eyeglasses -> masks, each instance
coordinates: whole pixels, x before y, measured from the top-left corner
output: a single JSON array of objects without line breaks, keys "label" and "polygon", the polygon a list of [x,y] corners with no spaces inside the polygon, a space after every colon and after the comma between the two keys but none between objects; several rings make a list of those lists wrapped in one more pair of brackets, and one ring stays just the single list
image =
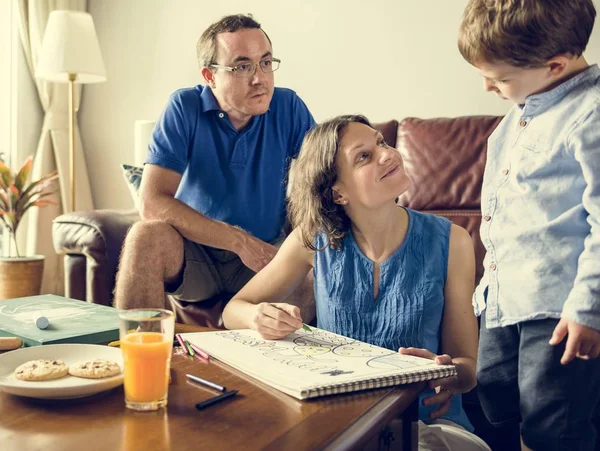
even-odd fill
[{"label": "eyeglasses", "polygon": [[245,63],[242,63],[232,67],[215,64],[211,64],[210,67],[227,71],[232,72],[235,77],[251,77],[255,74],[257,67],[260,67],[261,71],[267,74],[276,71],[279,67],[281,60],[274,58],[262,59],[258,64],[249,62]]}]

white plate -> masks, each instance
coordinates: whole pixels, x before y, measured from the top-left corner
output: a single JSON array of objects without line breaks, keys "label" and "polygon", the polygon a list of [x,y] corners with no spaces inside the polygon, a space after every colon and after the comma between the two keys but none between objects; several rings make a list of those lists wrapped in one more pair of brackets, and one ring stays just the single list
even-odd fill
[{"label": "white plate", "polygon": [[0,355],[0,391],[16,395],[35,398],[52,399],[69,399],[87,396],[117,387],[123,383],[123,373],[110,377],[98,379],[85,379],[68,375],[62,378],[46,381],[21,381],[14,376],[14,370],[21,364],[31,360],[44,359],[50,360],[61,359],[67,366],[83,360],[102,359],[114,361],[123,369],[123,360],[121,350],[117,348],[99,345],[81,344],[56,344],[22,348],[17,350],[5,353]]}]

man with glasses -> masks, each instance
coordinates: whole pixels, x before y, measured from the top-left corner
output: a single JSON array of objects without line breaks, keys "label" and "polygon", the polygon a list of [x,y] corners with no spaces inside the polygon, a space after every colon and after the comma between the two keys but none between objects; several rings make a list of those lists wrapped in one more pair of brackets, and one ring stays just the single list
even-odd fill
[{"label": "man with glasses", "polygon": [[[165,291],[180,301],[198,302],[225,293],[235,294],[251,277],[271,260],[277,251],[275,244],[283,239],[282,232],[286,217],[285,194],[289,165],[299,151],[304,135],[315,123],[304,102],[292,90],[274,87],[274,71],[278,69],[281,61],[274,57],[270,39],[250,15],[226,16],[206,29],[197,43],[198,58],[205,84],[175,91],[153,132],[140,189],[141,220],[132,227],[125,241],[115,293],[117,308],[163,307]],[[303,312],[304,317],[314,312],[314,306],[309,304]]]}]

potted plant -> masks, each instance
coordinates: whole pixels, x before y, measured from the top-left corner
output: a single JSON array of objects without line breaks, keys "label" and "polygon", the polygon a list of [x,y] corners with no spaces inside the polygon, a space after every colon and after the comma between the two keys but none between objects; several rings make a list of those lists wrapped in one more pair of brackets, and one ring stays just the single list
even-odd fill
[{"label": "potted plant", "polygon": [[17,229],[24,214],[32,207],[42,207],[56,203],[46,198],[54,193],[48,190],[58,177],[55,171],[33,182],[28,182],[33,162],[33,156],[29,156],[19,171],[15,173],[5,164],[0,159],[0,221],[14,243],[16,255],[15,257],[0,257],[0,300],[40,294],[44,262],[44,256],[40,255],[29,257],[22,257],[19,252],[16,236]]}]

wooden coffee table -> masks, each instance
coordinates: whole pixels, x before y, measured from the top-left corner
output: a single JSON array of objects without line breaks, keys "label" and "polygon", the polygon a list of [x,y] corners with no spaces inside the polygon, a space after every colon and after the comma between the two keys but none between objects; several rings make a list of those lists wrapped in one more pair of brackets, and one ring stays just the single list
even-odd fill
[{"label": "wooden coffee table", "polygon": [[[46,451],[93,450],[118,450],[122,451],[145,450],[167,450],[178,451],[203,449],[218,450],[256,449],[275,450],[362,449],[366,444],[375,442],[390,421],[404,414],[406,426],[410,426],[416,418],[418,395],[423,388],[423,383],[299,401],[248,377],[213,359],[209,364],[176,352],[173,357],[167,410],[144,413],[133,412],[125,409],[123,387],[79,400],[51,401],[36,400],[0,393],[0,448],[4,451],[37,449]],[[195,403],[214,396],[215,391],[187,381],[185,373],[191,373],[239,391],[237,396],[201,411],[196,410]],[[404,449],[415,449],[414,428],[405,427],[406,434],[395,439],[404,443]],[[180,332],[210,330],[194,326],[177,326]]]}]

